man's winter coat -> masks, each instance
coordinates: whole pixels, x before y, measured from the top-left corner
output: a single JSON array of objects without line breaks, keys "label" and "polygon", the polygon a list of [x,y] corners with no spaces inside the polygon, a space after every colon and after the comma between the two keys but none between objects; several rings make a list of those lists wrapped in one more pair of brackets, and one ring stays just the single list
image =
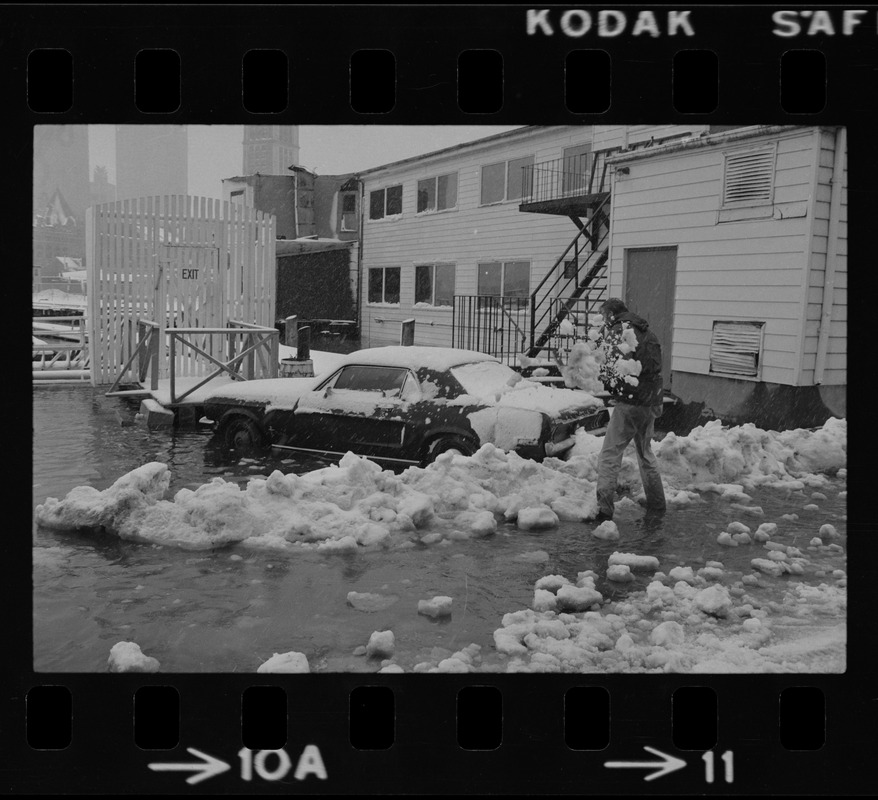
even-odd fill
[{"label": "man's winter coat", "polygon": [[[615,318],[613,325],[604,329],[602,338],[608,351],[607,366],[611,367],[618,358],[633,359],[641,363],[641,369],[636,386],[617,377],[604,376],[604,384],[607,390],[621,401],[640,406],[657,406],[662,404],[663,390],[661,347],[657,337],[649,328],[648,322],[632,312],[623,312]],[[637,340],[636,350],[632,353],[622,354],[618,349],[624,330],[624,323],[628,323],[635,333]]]}]

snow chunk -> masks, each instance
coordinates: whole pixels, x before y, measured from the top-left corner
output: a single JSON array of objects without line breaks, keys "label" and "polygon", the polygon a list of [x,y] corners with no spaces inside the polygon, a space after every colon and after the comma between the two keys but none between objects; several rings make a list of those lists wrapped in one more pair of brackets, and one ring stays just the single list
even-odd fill
[{"label": "snow chunk", "polygon": [[728,531],[724,531],[719,534],[716,540],[718,544],[725,546],[732,547],[737,547],[738,543],[731,535]]},{"label": "snow chunk", "polygon": [[124,673],[128,672],[147,673],[158,672],[160,667],[159,661],[142,653],[140,646],[136,643],[123,641],[116,644],[111,648],[108,660],[109,671],[115,673]]},{"label": "snow chunk", "polygon": [[545,505],[541,505],[535,507],[523,508],[518,511],[517,522],[518,528],[522,530],[539,530],[557,527],[559,523],[559,519],[556,513],[549,507]]},{"label": "snow chunk", "polygon": [[781,566],[778,562],[767,559],[759,558],[751,560],[751,566],[756,569],[762,572],[776,577],[782,574],[783,570]]},{"label": "snow chunk", "polygon": [[418,600],[418,613],[433,618],[451,616],[452,610],[453,598],[446,596],[436,596],[428,600]]},{"label": "snow chunk", "polygon": [[651,643],[657,646],[666,647],[670,645],[678,645],[683,643],[685,639],[685,632],[683,627],[676,621],[670,620],[659,624],[650,633],[649,638]]},{"label": "snow chunk", "polygon": [[621,582],[629,582],[634,580],[634,577],[629,566],[624,564],[615,565],[609,566],[607,570],[607,579],[612,581]]},{"label": "snow chunk", "polygon": [[691,584],[695,582],[695,576],[691,567],[687,566],[678,566],[671,569],[668,574],[668,577],[675,581],[684,581]]},{"label": "snow chunk", "polygon": [[749,527],[740,522],[735,522],[728,523],[727,530],[730,534],[743,533],[749,534],[752,531]]},{"label": "snow chunk", "polygon": [[547,590],[553,593],[557,592],[562,586],[572,583],[567,579],[560,575],[551,574],[538,579],[535,584],[535,588]]},{"label": "snow chunk", "polygon": [[727,615],[732,606],[732,600],[727,589],[723,586],[717,584],[709,587],[697,593],[694,598],[694,602],[697,608],[707,614],[712,616],[723,617]]},{"label": "snow chunk", "polygon": [[628,553],[614,552],[608,559],[608,565],[627,565],[633,570],[657,570],[659,567],[659,559],[653,556],[644,556]]},{"label": "snow chunk", "polygon": [[586,610],[596,603],[599,603],[603,598],[600,592],[589,586],[578,587],[568,584],[560,587],[556,596],[557,606],[559,610],[566,611],[582,611]]},{"label": "snow chunk", "polygon": [[276,653],[270,658],[258,667],[257,673],[310,673],[310,668],[306,655],[299,652],[292,651],[281,654]]},{"label": "snow chunk", "polygon": [[352,591],[347,594],[347,603],[356,609],[362,611],[374,611],[383,610],[390,607],[398,601],[398,596],[392,595],[384,595],[376,593],[361,593]]},{"label": "snow chunk", "polygon": [[611,520],[605,520],[592,531],[591,535],[596,538],[604,540],[614,541],[620,539],[620,534],[617,526],[615,522]]},{"label": "snow chunk", "polygon": [[833,525],[827,523],[821,526],[819,530],[819,536],[823,539],[831,539],[840,537],[837,530]]},{"label": "snow chunk", "polygon": [[376,631],[371,634],[366,648],[366,652],[369,657],[377,657],[386,658],[392,656],[395,648],[395,638],[392,631],[389,630],[385,631]]}]

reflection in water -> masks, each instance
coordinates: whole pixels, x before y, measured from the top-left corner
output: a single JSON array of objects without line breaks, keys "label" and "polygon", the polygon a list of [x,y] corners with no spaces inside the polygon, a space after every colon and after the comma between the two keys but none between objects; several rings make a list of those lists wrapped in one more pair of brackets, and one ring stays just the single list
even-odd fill
[{"label": "reflection in water", "polygon": [[[763,506],[765,517],[748,517],[711,493],[693,506],[647,517],[637,508],[623,509],[616,518],[623,537],[615,543],[593,539],[590,524],[566,523],[551,531],[520,532],[514,525],[501,525],[495,536],[401,549],[332,554],[303,550],[281,553],[236,545],[198,554],[167,547],[130,543],[100,532],[34,532],[34,664],[37,671],[105,671],[110,648],[119,641],[135,641],[167,671],[251,672],[275,653],[296,650],[307,654],[313,671],[376,671],[381,662],[352,654],[377,630],[394,630],[398,661],[405,669],[476,642],[487,662],[492,658],[493,633],[505,613],[532,606],[535,580],[556,573],[573,580],[584,569],[598,573],[597,589],[612,599],[646,587],[652,575],[636,572],[633,583],[619,585],[605,579],[608,557],[615,551],[657,556],[665,573],[678,564],[699,568],[710,560],[722,561],[731,579],[750,572],[749,560],[764,554],[759,546],[724,548],[716,543],[717,534],[735,519],[753,527],[764,521],[778,522],[780,541],[804,550],[823,522],[838,524],[846,504],[837,495],[843,484],[835,481],[817,511],[803,511],[807,495],[763,489],[754,493],[753,504]],[[135,419],[138,404],[104,396],[90,387],[42,387],[34,394],[34,505],[85,483],[102,490],[130,470],[155,459],[168,464],[172,472],[171,492],[195,487],[215,477],[242,482],[275,470],[302,472],[326,466],[326,460],[265,454],[237,456],[216,445],[209,428],[151,432]],[[809,554],[807,573],[795,579],[817,584],[845,565],[843,553]],[[453,616],[437,621],[417,613],[418,601],[439,595],[454,597]],[[397,601],[377,611],[359,611],[346,602],[350,591],[399,597]],[[780,598],[788,580],[774,579],[747,590],[765,603]],[[780,518],[793,510],[799,520]]]}]

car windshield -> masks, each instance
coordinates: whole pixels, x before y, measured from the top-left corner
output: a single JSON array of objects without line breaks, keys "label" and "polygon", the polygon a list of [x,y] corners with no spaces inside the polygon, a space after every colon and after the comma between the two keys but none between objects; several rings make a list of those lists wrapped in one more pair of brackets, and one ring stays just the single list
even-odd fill
[{"label": "car windshield", "polygon": [[451,368],[451,373],[463,387],[466,394],[480,397],[501,392],[513,382],[520,379],[520,375],[509,367],[501,363],[492,361],[481,361]]}]

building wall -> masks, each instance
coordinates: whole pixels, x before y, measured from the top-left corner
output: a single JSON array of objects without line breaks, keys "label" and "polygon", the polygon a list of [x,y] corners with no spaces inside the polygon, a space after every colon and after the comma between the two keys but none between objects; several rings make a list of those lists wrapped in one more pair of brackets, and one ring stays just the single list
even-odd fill
[{"label": "building wall", "polygon": [[[533,291],[578,232],[568,217],[518,212],[519,199],[481,207],[481,166],[532,155],[535,163],[561,158],[564,148],[594,141],[593,150],[622,146],[625,127],[557,126],[543,128],[533,127],[395,165],[363,173],[363,242],[361,284],[361,327],[364,346],[377,346],[399,342],[399,322],[409,318],[416,319],[415,344],[449,346],[452,341],[452,309],[414,305],[415,265],[440,262],[456,264],[455,295],[477,295],[477,270],[479,261],[530,261],[530,285]],[[458,175],[458,193],[456,209],[417,214],[417,186],[419,180],[454,172]],[[400,304],[369,304],[367,290],[370,267],[401,267]],[[402,213],[394,218],[369,220],[369,207],[371,191],[402,184]],[[704,126],[638,126],[634,139],[647,140],[653,135],[662,136],[700,130]]]},{"label": "building wall", "polygon": [[288,175],[288,167],[298,164],[299,159],[298,126],[262,125],[244,125],[243,170],[245,174]]},{"label": "building wall", "polygon": [[[809,266],[809,284],[802,369],[804,383],[814,383],[823,303],[823,294],[829,246],[830,206],[837,134],[834,129],[822,129],[816,142],[819,148],[816,175],[813,234],[813,243]],[[822,380],[823,386],[846,385],[847,321],[847,159],[845,155],[840,199],[838,235],[833,266],[835,271],[828,345]]]},{"label": "building wall", "polygon": [[[710,375],[710,352],[713,323],[717,320],[765,321],[760,375],[756,380],[779,385],[800,385],[803,377],[799,368],[802,349],[805,302],[813,299],[814,291],[807,283],[812,183],[816,130],[804,129],[769,137],[724,142],[628,162],[629,174],[615,174],[611,215],[610,295],[624,295],[624,255],[627,248],[677,246],[677,263],[671,371]],[[777,140],[773,209],[770,217],[732,221],[735,216],[747,216],[746,211],[730,216],[721,212],[724,154]]]}]

